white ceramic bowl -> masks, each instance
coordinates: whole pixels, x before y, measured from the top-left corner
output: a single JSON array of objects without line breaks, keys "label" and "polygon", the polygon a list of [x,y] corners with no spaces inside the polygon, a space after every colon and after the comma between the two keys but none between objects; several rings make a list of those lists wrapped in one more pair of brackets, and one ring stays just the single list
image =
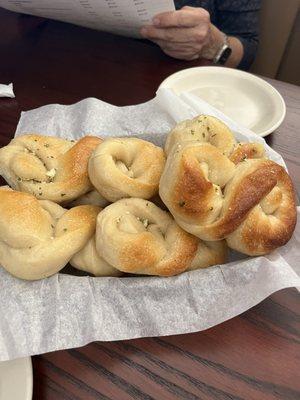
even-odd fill
[{"label": "white ceramic bowl", "polygon": [[198,96],[237,122],[250,129],[257,134],[261,136],[266,136],[275,130],[282,122],[286,113],[285,103],[282,97],[274,87],[262,79],[252,74],[242,71],[224,67],[211,66],[207,67],[196,67],[183,70],[171,75],[161,83],[160,88],[171,88],[177,95],[184,91],[189,91]]},{"label": "white ceramic bowl", "polygon": [[0,362],[0,400],[32,400],[33,383],[33,379],[31,358],[27,357],[10,361]]}]

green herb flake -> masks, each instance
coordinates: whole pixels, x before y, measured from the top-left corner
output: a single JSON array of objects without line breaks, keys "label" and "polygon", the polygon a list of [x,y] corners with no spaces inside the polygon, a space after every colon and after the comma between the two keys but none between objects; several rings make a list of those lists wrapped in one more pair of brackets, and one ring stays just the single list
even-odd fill
[{"label": "green herb flake", "polygon": [[63,228],[63,231],[66,232],[67,230],[67,228]]},{"label": "green herb flake", "polygon": [[61,193],[61,197],[64,197],[66,194],[67,193]]},{"label": "green herb flake", "polygon": [[196,133],[194,132],[196,131],[192,130],[189,132],[193,135]]},{"label": "green herb flake", "polygon": [[48,148],[50,146],[47,142],[46,144],[45,142],[44,147]]},{"label": "green herb flake", "polygon": [[205,133],[203,131],[202,135],[204,139],[205,137]]}]

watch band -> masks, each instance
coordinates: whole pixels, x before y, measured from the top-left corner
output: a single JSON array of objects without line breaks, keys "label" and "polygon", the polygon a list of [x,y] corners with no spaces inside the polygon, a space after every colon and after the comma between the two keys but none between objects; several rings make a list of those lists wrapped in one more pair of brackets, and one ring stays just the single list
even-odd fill
[{"label": "watch band", "polygon": [[228,45],[223,51],[222,55],[221,56],[218,61],[219,66],[220,65],[224,65],[226,63],[232,52],[232,50]]},{"label": "watch band", "polygon": [[215,64],[219,64],[224,65],[230,56],[232,52],[232,49],[230,48],[227,35],[224,34],[224,42],[218,51],[213,60],[214,65]]}]

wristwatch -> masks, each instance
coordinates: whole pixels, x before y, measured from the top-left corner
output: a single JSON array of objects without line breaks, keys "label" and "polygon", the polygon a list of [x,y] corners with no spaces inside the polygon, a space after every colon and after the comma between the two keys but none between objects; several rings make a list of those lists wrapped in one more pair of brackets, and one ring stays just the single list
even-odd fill
[{"label": "wristwatch", "polygon": [[213,63],[216,64],[224,65],[230,56],[232,52],[232,49],[230,48],[227,35],[224,34],[224,41],[223,43],[217,52],[214,58],[213,59]]}]

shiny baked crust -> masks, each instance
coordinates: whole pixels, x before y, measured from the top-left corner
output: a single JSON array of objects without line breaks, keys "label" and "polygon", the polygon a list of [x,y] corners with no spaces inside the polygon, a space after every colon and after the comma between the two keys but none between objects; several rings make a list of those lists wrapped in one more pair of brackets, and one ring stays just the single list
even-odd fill
[{"label": "shiny baked crust", "polygon": [[235,165],[217,149],[212,145],[193,142],[188,142],[174,146],[167,160],[166,167],[162,175],[160,183],[160,195],[179,225],[185,230],[197,236],[203,240],[212,241],[226,238],[228,245],[232,248],[249,255],[265,254],[286,243],[290,238],[294,230],[296,221],[295,195],[291,179],[283,167],[270,160],[262,158],[254,159],[245,158]]},{"label": "shiny baked crust", "polygon": [[15,191],[3,186],[0,190],[0,265],[13,275],[19,278],[30,280],[42,279],[57,273],[67,264],[72,256],[81,250],[94,233],[96,217],[99,211],[99,207],[91,206],[81,206],[66,210],[56,203],[46,200],[37,200],[34,196],[27,193]]},{"label": "shiny baked crust", "polygon": [[247,159],[251,159],[264,158],[265,156],[265,151],[264,146],[260,143],[254,143],[251,142],[247,143],[241,143],[237,144],[230,155],[229,159],[235,164],[237,164],[246,160]]},{"label": "shiny baked crust", "polygon": [[87,136],[75,142],[60,138],[31,134],[15,137],[7,146],[0,149],[0,173],[13,189],[34,194],[38,199],[50,200],[59,203],[65,203],[75,199],[93,189],[88,176],[88,160],[91,153],[102,140],[91,136]]},{"label": "shiny baked crust", "polygon": [[216,263],[225,263],[227,252],[225,242],[216,243],[215,247],[211,248],[197,238],[182,230],[173,219],[170,214],[160,209],[150,201],[134,198],[120,200],[104,209],[97,217],[96,238],[96,246],[98,251],[109,264],[122,271],[130,273],[150,275],[169,276],[178,274],[187,270],[207,267]]},{"label": "shiny baked crust", "polygon": [[296,211],[295,193],[291,179],[283,167],[270,160],[250,160],[246,163],[238,166],[236,172],[235,177],[229,184],[226,191],[235,193],[231,201],[232,206],[227,218],[235,219],[234,212],[242,222],[238,225],[236,229],[226,237],[226,241],[231,248],[251,256],[264,255],[287,243],[290,239],[295,228],[297,216]]},{"label": "shiny baked crust", "polygon": [[224,200],[222,190],[234,175],[235,169],[235,165],[215,147],[207,143],[201,143],[193,141],[175,145],[168,157],[165,168],[160,181],[160,185],[159,194],[179,225],[185,230],[199,237],[204,240],[214,240],[223,239],[224,237],[218,237],[218,231],[207,233],[207,228],[217,220],[222,210]]},{"label": "shiny baked crust", "polygon": [[165,146],[165,153],[168,155],[171,151],[173,146],[179,144],[190,141],[196,141],[202,143],[208,143],[216,147],[225,155],[229,156],[232,152],[236,143],[234,136],[230,129],[221,121],[213,116],[205,115],[199,115],[193,119],[180,122],[172,129],[167,138]]},{"label": "shiny baked crust", "polygon": [[137,197],[147,199],[155,195],[158,191],[159,180],[165,164],[165,157],[162,149],[149,142],[135,138],[112,138],[104,141],[96,148],[89,161],[89,175],[92,183],[102,196],[112,203],[122,198]]}]

